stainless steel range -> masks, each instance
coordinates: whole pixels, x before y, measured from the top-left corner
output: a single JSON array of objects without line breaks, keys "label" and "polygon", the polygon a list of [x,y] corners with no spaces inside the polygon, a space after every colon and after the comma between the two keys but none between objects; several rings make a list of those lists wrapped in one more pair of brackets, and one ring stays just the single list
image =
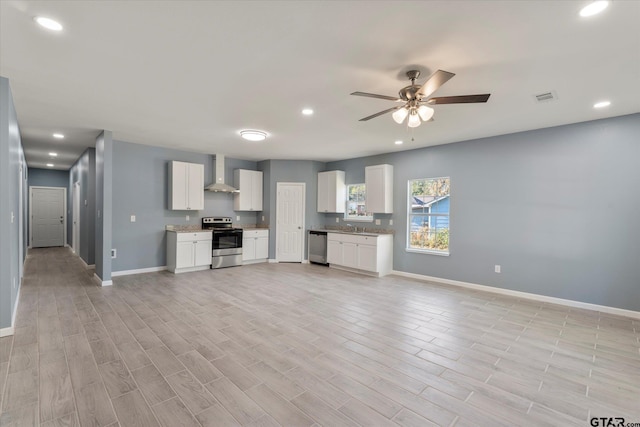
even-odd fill
[{"label": "stainless steel range", "polygon": [[240,228],[233,228],[231,217],[202,217],[202,229],[212,230],[213,237],[212,242],[212,256],[211,269],[242,265],[242,250],[243,230]]}]

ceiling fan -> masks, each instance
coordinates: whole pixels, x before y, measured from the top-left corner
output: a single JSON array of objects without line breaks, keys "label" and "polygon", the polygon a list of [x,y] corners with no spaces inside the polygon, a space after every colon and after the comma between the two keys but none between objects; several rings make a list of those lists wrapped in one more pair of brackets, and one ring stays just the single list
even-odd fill
[{"label": "ceiling fan", "polygon": [[395,122],[401,124],[408,117],[408,126],[413,128],[419,126],[422,121],[431,121],[435,110],[429,105],[472,103],[486,103],[491,94],[464,95],[458,96],[431,97],[429,96],[456,74],[441,70],[438,70],[429,77],[423,85],[416,85],[415,83],[421,72],[415,69],[405,72],[412,84],[403,88],[399,92],[399,97],[395,97],[361,92],[354,92],[350,95],[363,96],[394,101],[403,103],[403,104],[374,114],[360,119],[360,121],[366,121],[390,112],[395,111],[392,115]]}]

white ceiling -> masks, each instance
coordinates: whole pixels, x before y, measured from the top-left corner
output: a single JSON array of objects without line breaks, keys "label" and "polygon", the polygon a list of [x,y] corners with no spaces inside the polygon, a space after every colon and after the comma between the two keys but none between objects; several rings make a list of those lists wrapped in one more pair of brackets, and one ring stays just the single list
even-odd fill
[{"label": "white ceiling", "polygon": [[[51,149],[60,153],[55,168],[67,169],[103,129],[112,130],[115,139],[206,153],[221,153],[241,159],[313,159],[325,161],[407,149],[640,112],[640,1],[615,1],[601,14],[587,19],[577,16],[585,1],[228,1],[0,1],[0,6],[0,75],[10,79],[28,163],[32,167],[44,167]],[[390,101],[350,96],[354,90],[394,96],[407,83],[403,71],[417,67],[424,73],[418,83],[438,68],[457,74],[433,96],[492,93],[487,104],[435,106],[435,120],[410,132],[405,126],[395,124],[389,114],[363,123],[358,119],[395,105]],[[238,130],[257,127],[271,134],[264,143],[252,143],[239,139]],[[66,27],[61,33],[52,33],[34,24],[36,14],[54,18]],[[556,90],[558,101],[537,105],[533,95]],[[612,101],[610,108],[595,111],[591,105],[605,98]],[[303,107],[312,107],[316,113],[310,117],[300,115]],[[64,141],[53,140],[53,131],[66,134]],[[393,145],[398,138],[406,142],[400,146]]]}]

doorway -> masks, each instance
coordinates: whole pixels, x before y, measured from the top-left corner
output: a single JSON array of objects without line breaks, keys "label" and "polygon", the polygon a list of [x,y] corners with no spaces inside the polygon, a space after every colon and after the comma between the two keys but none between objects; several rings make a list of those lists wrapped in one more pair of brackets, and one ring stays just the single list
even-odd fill
[{"label": "doorway", "polygon": [[65,246],[66,213],[66,188],[48,187],[32,187],[30,189],[30,236],[31,248],[44,247]]},{"label": "doorway", "polygon": [[304,257],[305,202],[306,183],[285,183],[277,182],[276,205],[276,257],[278,262],[302,262]]},{"label": "doorway", "polygon": [[80,256],[80,182],[74,182],[72,190],[72,249],[76,255]]}]

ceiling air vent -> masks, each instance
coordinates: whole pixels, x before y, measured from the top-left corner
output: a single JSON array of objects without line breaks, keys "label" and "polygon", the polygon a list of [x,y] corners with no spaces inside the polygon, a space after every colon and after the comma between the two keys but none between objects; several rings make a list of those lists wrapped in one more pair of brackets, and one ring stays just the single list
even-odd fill
[{"label": "ceiling air vent", "polygon": [[549,91],[551,92],[541,93],[543,94],[534,95],[536,102],[541,103],[553,101],[558,99],[557,95],[555,91]]}]

